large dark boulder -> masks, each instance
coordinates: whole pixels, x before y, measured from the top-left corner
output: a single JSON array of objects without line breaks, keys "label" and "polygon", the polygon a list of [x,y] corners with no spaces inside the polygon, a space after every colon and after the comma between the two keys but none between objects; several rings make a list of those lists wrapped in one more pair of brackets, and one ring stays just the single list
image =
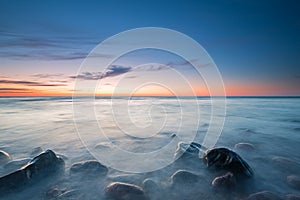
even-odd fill
[{"label": "large dark boulder", "polygon": [[226,148],[215,148],[205,152],[203,159],[204,162],[207,167],[210,168],[220,169],[228,171],[234,174],[235,176],[240,177],[246,177],[251,178],[254,174],[254,173],[252,169],[245,160],[242,159],[238,154],[231,150]]},{"label": "large dark boulder", "polygon": [[62,158],[57,157],[55,153],[51,150],[47,150],[34,158],[26,165],[20,169],[3,177],[0,178],[0,194],[5,193],[12,192],[18,189],[20,189],[28,185],[33,184],[42,179],[52,176],[55,172],[63,171],[64,167],[64,162]]}]

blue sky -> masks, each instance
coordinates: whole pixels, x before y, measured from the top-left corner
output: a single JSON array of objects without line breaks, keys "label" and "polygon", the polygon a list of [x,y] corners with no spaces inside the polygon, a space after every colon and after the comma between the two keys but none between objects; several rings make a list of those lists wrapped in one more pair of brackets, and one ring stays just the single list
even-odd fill
[{"label": "blue sky", "polygon": [[[75,1],[68,0],[58,1],[18,1],[0,0],[0,62],[2,79],[9,80],[26,80],[44,83],[52,80],[48,79],[38,79],[32,75],[40,74],[57,75],[57,81],[72,81],[65,78],[75,74],[86,55],[99,43],[110,36],[129,29],[143,27],[161,27],[173,29],[192,37],[204,47],[216,63],[222,75],[229,94],[238,94],[238,92],[230,92],[230,87],[234,91],[242,91],[234,89],[235,85],[249,87],[249,95],[261,94],[272,95],[300,95],[300,11],[300,1],[242,1],[238,0],[198,1]],[[8,88],[7,84],[0,87]],[[71,86],[67,84],[65,89]]]}]

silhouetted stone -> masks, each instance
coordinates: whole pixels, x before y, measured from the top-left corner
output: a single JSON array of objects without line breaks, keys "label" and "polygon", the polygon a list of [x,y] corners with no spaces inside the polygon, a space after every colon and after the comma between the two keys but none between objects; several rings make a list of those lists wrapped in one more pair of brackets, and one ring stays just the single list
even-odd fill
[{"label": "silhouetted stone", "polygon": [[57,157],[53,151],[51,150],[47,150],[34,158],[25,166],[18,170],[12,173],[0,178],[0,194],[10,192],[35,183],[39,180],[50,176],[54,173],[60,171],[64,169],[64,162],[61,158]]},{"label": "silhouetted stone", "polygon": [[187,158],[194,157],[199,158],[199,150],[201,147],[201,145],[195,142],[189,143],[191,144],[180,142],[179,142],[177,146],[177,148],[174,154],[174,156],[176,159],[181,158]]},{"label": "silhouetted stone", "polygon": [[105,195],[110,198],[116,200],[140,200],[147,199],[145,194],[142,188],[136,185],[126,183],[118,182],[113,182],[106,186],[105,190]]},{"label": "silhouetted stone", "polygon": [[235,187],[236,185],[236,179],[233,173],[229,172],[227,172],[227,173],[221,176],[216,177],[212,182],[212,186],[217,189],[231,189]]},{"label": "silhouetted stone", "polygon": [[99,162],[95,160],[91,160],[91,161],[82,162],[73,164],[70,169],[70,173],[73,174],[77,174],[88,175],[93,176],[106,175],[108,171],[108,169],[107,167],[103,165]]},{"label": "silhouetted stone", "polygon": [[173,184],[173,185],[182,184],[193,184],[199,180],[201,178],[198,175],[188,171],[184,170],[179,170],[177,171],[171,176],[171,180]]},{"label": "silhouetted stone", "polygon": [[246,161],[243,160],[238,154],[233,151],[226,148],[217,148],[209,150],[205,153],[205,154],[203,158],[204,163],[210,168],[221,169],[232,172],[235,176],[246,177],[250,178],[254,175],[253,171]]}]

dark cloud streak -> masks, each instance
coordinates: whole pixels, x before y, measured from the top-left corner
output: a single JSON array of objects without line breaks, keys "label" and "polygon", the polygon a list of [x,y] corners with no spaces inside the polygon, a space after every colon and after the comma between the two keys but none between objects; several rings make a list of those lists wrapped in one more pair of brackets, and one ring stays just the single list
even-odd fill
[{"label": "dark cloud streak", "polygon": [[19,85],[34,86],[45,86],[49,87],[56,86],[66,86],[66,84],[51,84],[39,82],[34,81],[30,81],[16,80],[0,80],[0,84],[12,84]]}]

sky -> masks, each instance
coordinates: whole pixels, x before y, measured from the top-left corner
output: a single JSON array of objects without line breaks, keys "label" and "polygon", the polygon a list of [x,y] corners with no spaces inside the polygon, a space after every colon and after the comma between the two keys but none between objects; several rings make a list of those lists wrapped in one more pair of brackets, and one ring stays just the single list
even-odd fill
[{"label": "sky", "polygon": [[[281,1],[277,0],[253,1],[229,0],[195,1],[103,1],[81,1],[61,0],[46,1],[30,0],[26,1],[6,0],[0,0],[0,96],[54,96],[71,95],[77,90],[75,82],[79,82],[88,87],[91,81],[101,81],[94,92],[98,95],[174,95],[171,90],[157,83],[162,82],[168,86],[176,89],[176,95],[188,96],[193,94],[200,95],[210,95],[203,77],[197,73],[190,63],[177,55],[156,50],[145,50],[129,53],[114,61],[105,71],[101,68],[90,71],[80,71],[80,67],[87,56],[96,46],[106,39],[121,32],[132,29],[146,27],[158,27],[171,29],[183,33],[199,43],[206,50],[218,69],[223,79],[226,95],[231,96],[250,96],[254,95],[269,96],[300,96],[300,2],[295,0]],[[98,57],[95,61],[95,65],[102,58]],[[86,95],[86,90],[81,92]]]}]

